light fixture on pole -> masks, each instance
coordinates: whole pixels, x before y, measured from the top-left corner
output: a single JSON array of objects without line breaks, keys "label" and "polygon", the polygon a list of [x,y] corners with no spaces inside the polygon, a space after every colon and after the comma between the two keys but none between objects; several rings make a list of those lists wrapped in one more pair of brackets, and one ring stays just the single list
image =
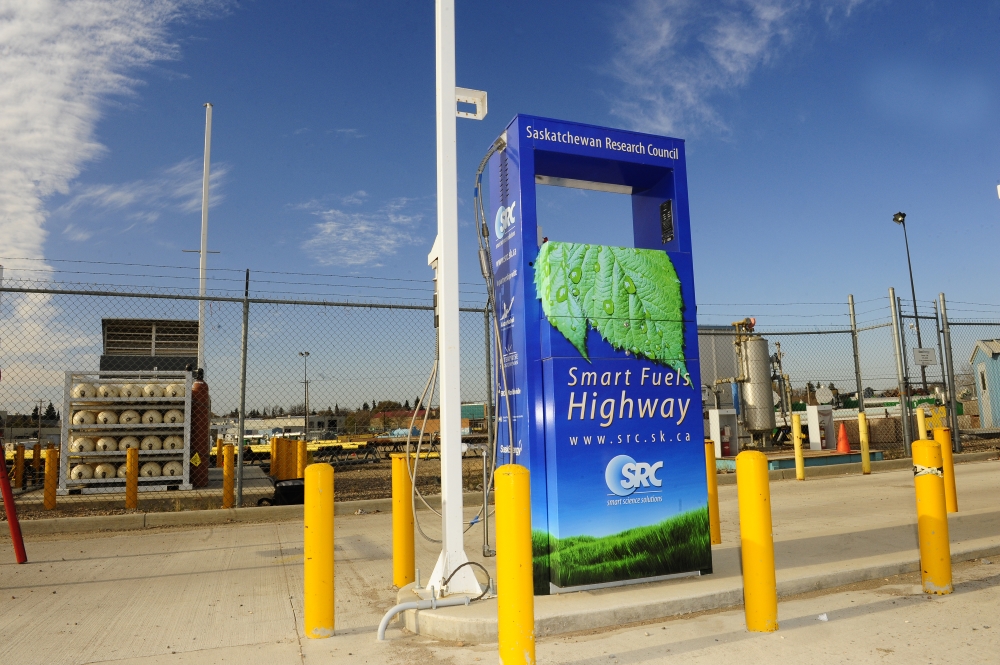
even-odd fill
[{"label": "light fixture on pole", "polygon": [[304,378],[303,382],[304,386],[304,421],[303,440],[308,440],[309,420],[309,386],[307,368],[308,358],[310,354],[308,351],[303,351],[298,353],[304,360]]},{"label": "light fixture on pole", "polygon": [[[904,236],[911,289],[911,294],[913,299],[914,317],[918,348],[923,348],[921,336],[920,323],[917,306],[911,259],[908,244],[908,240],[905,223],[906,214],[902,212],[898,212],[893,215],[893,222],[902,226],[904,232]],[[920,365],[921,370],[922,384],[925,392],[927,389],[926,366]]]}]

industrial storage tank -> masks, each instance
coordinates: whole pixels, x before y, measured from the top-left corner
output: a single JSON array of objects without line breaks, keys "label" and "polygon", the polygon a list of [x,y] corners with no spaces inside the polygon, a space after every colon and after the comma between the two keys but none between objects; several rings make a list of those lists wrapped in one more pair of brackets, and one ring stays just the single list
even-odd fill
[{"label": "industrial storage tank", "polygon": [[775,428],[775,421],[771,365],[768,341],[764,338],[756,335],[751,335],[740,340],[739,345],[742,367],[742,376],[746,378],[742,385],[743,416],[746,429],[753,433],[769,432]]}]

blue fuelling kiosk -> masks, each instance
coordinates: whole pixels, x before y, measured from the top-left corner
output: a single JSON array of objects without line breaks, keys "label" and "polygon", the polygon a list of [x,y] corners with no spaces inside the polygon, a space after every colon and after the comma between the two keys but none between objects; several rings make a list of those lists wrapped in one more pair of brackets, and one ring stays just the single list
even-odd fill
[{"label": "blue fuelling kiosk", "polygon": [[[546,594],[712,572],[696,315],[684,147],[683,140],[519,114],[508,126],[488,164],[491,267],[500,338],[497,365],[498,463],[518,462],[530,469],[535,593]],[[552,185],[626,194],[632,198],[633,248],[541,240],[536,219],[536,185]]]}]

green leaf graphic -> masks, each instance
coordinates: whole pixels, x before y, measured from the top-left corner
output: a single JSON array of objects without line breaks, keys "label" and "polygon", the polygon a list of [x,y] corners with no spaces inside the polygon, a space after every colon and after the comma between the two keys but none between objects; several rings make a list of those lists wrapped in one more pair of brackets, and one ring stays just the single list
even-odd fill
[{"label": "green leaf graphic", "polygon": [[599,332],[614,348],[669,365],[682,372],[686,371],[683,350],[683,301],[679,280],[669,257],[663,251],[548,241],[542,247],[535,265],[536,289],[542,302],[543,310],[552,325],[562,333],[584,357],[589,359],[585,341],[588,324]]}]

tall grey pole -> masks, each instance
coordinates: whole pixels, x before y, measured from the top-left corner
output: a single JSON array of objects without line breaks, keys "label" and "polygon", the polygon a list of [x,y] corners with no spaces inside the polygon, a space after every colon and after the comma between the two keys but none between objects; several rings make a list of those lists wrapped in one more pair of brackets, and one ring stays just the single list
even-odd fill
[{"label": "tall grey pole", "polygon": [[893,338],[897,370],[897,377],[900,396],[900,415],[905,457],[911,457],[911,439],[908,404],[908,391],[904,373],[902,332],[898,304],[894,288],[889,287],[889,296],[891,308]]},{"label": "tall grey pole", "polygon": [[309,407],[308,403],[309,399],[308,390],[308,379],[307,368],[309,353],[310,352],[306,351],[298,354],[304,358],[304,413],[304,423],[303,440],[307,440],[309,424]]},{"label": "tall grey pole", "polygon": [[205,362],[205,298],[206,292],[208,244],[208,219],[211,141],[212,103],[205,103],[206,119],[203,176],[201,241],[200,248],[199,279],[199,294],[201,298],[199,302],[198,357],[198,368],[204,368]]},{"label": "tall grey pole", "polygon": [[[492,336],[490,328],[490,310],[488,306],[484,309],[484,334],[486,369],[486,399],[484,405],[484,414],[486,426],[487,440],[487,446],[492,445],[494,427],[492,422],[493,412],[493,403],[492,399],[493,389],[493,380],[492,382],[493,371],[491,355],[492,341]],[[502,362],[502,356],[498,356],[498,362]]]},{"label": "tall grey pole", "polygon": [[247,350],[248,346],[249,283],[250,272],[248,268],[246,272],[245,291],[243,303],[242,335],[241,346],[240,402],[238,420],[237,451],[236,502],[236,507],[242,507],[243,477],[244,434],[245,422]]},{"label": "tall grey pole", "polygon": [[939,293],[939,303],[944,347],[942,356],[947,359],[946,369],[947,373],[948,398],[950,403],[950,412],[953,447],[954,452],[962,452],[957,407],[957,394],[950,328],[947,316],[945,294]]},{"label": "tall grey pole", "polygon": [[[904,219],[901,223],[904,231],[904,240],[906,249],[911,289],[911,293],[913,300],[915,328],[916,328],[917,346],[922,348],[920,321],[918,311],[916,295],[909,249],[908,244],[908,238]],[[925,391],[927,390],[926,367],[921,365],[922,386]],[[904,347],[904,358],[905,356],[905,345]]]},{"label": "tall grey pole", "polygon": [[938,349],[937,354],[940,364],[941,382],[945,395],[947,401],[948,389],[948,383],[944,358],[941,331],[941,322],[938,304],[936,301],[932,301],[933,308],[934,312],[936,340]]},{"label": "tall grey pole", "polygon": [[[487,304],[483,311],[484,317],[484,333],[486,368],[486,400],[484,404],[484,411],[487,439],[483,451],[483,487],[484,499],[483,522],[483,556],[491,556],[495,554],[489,543],[489,469],[495,451],[494,444],[494,427],[492,419],[493,409],[492,395],[493,391],[493,370],[491,357],[492,337],[490,326],[490,298]],[[502,353],[498,351],[497,363],[502,363]]]},{"label": "tall grey pole", "polygon": [[853,349],[856,382],[858,399],[858,407],[859,413],[864,413],[864,400],[862,380],[860,364],[858,334],[855,311],[855,305],[853,295],[849,293],[848,300],[852,335]]}]

